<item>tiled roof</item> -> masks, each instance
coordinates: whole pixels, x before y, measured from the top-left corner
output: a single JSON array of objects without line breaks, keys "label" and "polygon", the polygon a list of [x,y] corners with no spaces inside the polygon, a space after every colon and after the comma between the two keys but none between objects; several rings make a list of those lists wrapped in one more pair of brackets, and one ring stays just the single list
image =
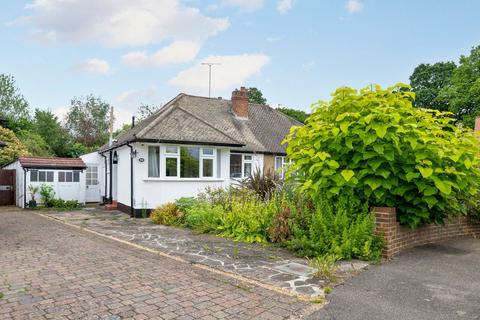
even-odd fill
[{"label": "tiled roof", "polygon": [[[238,119],[231,110],[232,104],[230,100],[200,97],[184,94],[180,94],[157,112],[138,124],[133,128],[119,135],[112,147],[136,140],[148,140],[164,142],[184,142],[229,145],[233,150],[242,151],[285,154],[285,147],[281,143],[292,127],[303,124],[266,105],[249,104],[249,114],[248,119]],[[100,150],[107,150],[109,145],[105,145]]]},{"label": "tiled roof", "polygon": [[63,169],[67,168],[74,169],[84,169],[87,167],[81,158],[54,158],[32,157],[21,157],[18,159],[20,163],[24,168],[50,168],[55,169],[53,168]]}]

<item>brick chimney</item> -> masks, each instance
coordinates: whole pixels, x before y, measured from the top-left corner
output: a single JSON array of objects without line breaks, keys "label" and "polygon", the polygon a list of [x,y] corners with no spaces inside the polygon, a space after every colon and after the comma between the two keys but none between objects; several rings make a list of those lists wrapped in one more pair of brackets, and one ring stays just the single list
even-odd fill
[{"label": "brick chimney", "polygon": [[249,109],[248,94],[246,88],[242,86],[239,90],[234,90],[232,93],[232,99],[231,97],[232,104],[232,110],[237,117],[244,118],[248,118],[248,107]]}]

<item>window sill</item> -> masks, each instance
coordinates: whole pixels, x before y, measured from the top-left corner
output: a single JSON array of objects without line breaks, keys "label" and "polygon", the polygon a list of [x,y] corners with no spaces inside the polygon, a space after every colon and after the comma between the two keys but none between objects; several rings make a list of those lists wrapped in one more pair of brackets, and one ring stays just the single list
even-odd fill
[{"label": "window sill", "polygon": [[164,182],[222,182],[226,181],[224,179],[212,178],[144,178],[143,181],[150,182],[150,181],[155,182],[155,181]]}]

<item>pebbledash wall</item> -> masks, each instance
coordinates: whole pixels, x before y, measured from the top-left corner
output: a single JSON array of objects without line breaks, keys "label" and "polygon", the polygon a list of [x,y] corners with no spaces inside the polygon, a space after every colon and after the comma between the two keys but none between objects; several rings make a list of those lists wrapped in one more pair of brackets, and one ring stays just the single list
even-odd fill
[{"label": "pebbledash wall", "polygon": [[385,239],[385,246],[383,250],[383,257],[389,258],[401,251],[412,247],[445,240],[463,237],[469,237],[480,238],[480,224],[472,221],[465,217],[457,217],[450,220],[443,225],[433,224],[426,225],[413,230],[399,224],[397,221],[395,208],[375,207],[371,210],[375,214],[376,222],[376,230],[377,234],[382,235]]}]

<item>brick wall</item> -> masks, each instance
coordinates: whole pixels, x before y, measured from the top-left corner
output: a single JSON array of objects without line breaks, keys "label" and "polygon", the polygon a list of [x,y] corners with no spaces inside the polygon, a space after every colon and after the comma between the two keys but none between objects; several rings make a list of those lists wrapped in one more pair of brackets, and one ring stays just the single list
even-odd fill
[{"label": "brick wall", "polygon": [[443,240],[469,236],[477,238],[480,237],[480,224],[471,222],[467,217],[456,217],[447,222],[444,226],[435,224],[426,225],[413,230],[401,225],[396,222],[396,212],[395,208],[376,207],[372,209],[376,218],[376,232],[384,236],[386,243],[383,252],[383,257],[390,258],[395,254],[405,249],[420,245],[431,243]]}]

